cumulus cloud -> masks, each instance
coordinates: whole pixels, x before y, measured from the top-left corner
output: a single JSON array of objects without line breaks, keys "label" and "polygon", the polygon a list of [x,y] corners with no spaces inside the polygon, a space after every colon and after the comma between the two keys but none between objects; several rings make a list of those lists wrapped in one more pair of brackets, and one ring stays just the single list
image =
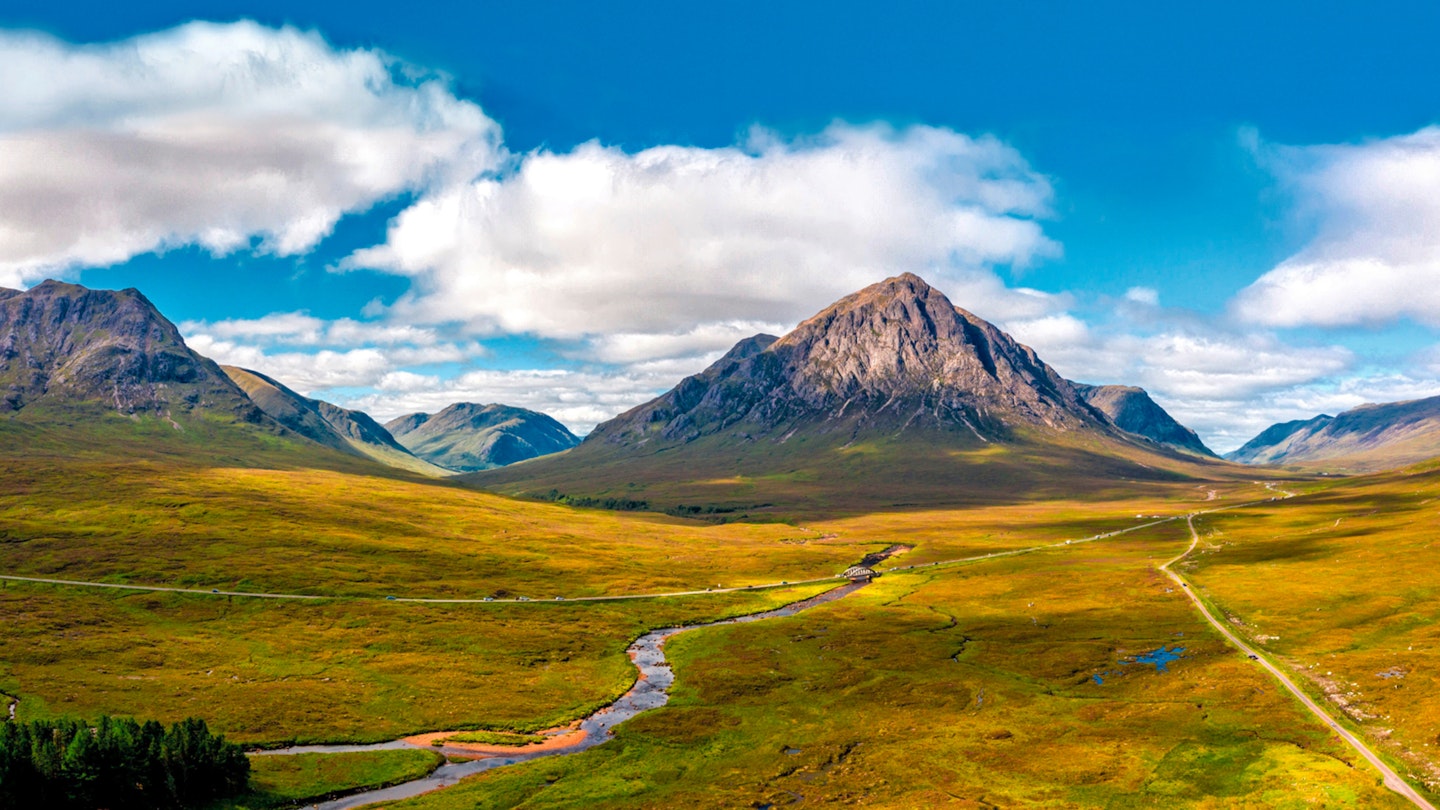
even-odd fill
[{"label": "cumulus cloud", "polygon": [[438,378],[405,370],[411,368],[471,361],[481,352],[474,344],[441,343],[425,346],[399,346],[355,348],[346,350],[322,349],[314,351],[268,350],[258,345],[228,340],[202,333],[186,336],[187,344],[197,352],[221,364],[237,366],[261,372],[308,396],[320,396],[332,389],[378,387],[395,388],[402,380],[415,379],[434,380]]},{"label": "cumulus cloud", "polygon": [[1440,128],[1428,127],[1413,134],[1356,144],[1295,147],[1257,145],[1257,155],[1295,197],[1298,215],[1315,233],[1301,249],[1239,293],[1232,306],[1245,321],[1277,327],[1383,324],[1405,317],[1440,326]]},{"label": "cumulus cloud", "polygon": [[435,345],[440,339],[436,330],[402,323],[357,321],[349,318],[325,320],[300,312],[270,314],[256,319],[228,319],[214,322],[186,321],[179,325],[181,332],[192,337],[202,335],[210,339],[239,340],[254,344],[270,345],[352,347],[371,345]]},{"label": "cumulus cloud", "polygon": [[41,34],[0,32],[0,194],[0,284],[16,286],[78,266],[104,266],[171,245],[197,244],[219,255],[252,246],[279,255],[303,254],[329,233],[340,216],[399,193],[468,179],[503,162],[498,126],[473,103],[454,98],[442,78],[401,65],[381,51],[332,49],[318,34],[248,23],[196,23],[115,43],[75,46]]},{"label": "cumulus cloud", "polygon": [[429,194],[395,219],[385,244],[353,254],[347,264],[412,276],[413,289],[390,308],[394,317],[421,323],[459,322],[478,332],[528,333],[555,338],[618,335],[597,344],[602,352],[649,334],[657,345],[694,338],[696,329],[722,331],[728,323],[792,324],[843,295],[897,272],[914,271],[973,296],[956,302],[985,314],[1046,309],[1045,295],[1008,289],[990,270],[997,265],[1023,266],[1059,251],[1035,220],[1048,214],[1052,188],[1014,149],[990,137],[974,138],[945,129],[833,126],[817,136],[787,141],[758,130],[745,145],[718,149],[660,146],[633,154],[591,142],[564,154],[540,152],[526,156],[513,172]]},{"label": "cumulus cloud", "polygon": [[[1145,334],[1090,325],[1067,313],[1006,323],[1005,328],[1068,378],[1089,383],[1139,385],[1181,423],[1197,431],[1212,449],[1222,452],[1235,448],[1272,423],[1298,418],[1304,407],[1350,401],[1357,393],[1344,387],[1341,376],[1352,368],[1356,359],[1350,351],[1340,346],[1293,346],[1267,333],[1227,331],[1210,324],[1202,330],[1178,316],[1160,324],[1156,332]],[[1379,396],[1378,387],[1366,389]]]}]

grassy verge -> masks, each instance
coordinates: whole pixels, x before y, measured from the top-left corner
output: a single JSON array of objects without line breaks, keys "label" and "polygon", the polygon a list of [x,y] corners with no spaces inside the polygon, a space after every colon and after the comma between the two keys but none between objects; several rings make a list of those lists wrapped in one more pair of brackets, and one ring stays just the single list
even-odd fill
[{"label": "grassy verge", "polygon": [[303,754],[279,756],[251,756],[250,793],[239,798],[215,804],[208,810],[268,810],[294,807],[364,790],[383,788],[425,776],[444,762],[443,757],[434,752],[422,750],[395,750],[332,754]]}]

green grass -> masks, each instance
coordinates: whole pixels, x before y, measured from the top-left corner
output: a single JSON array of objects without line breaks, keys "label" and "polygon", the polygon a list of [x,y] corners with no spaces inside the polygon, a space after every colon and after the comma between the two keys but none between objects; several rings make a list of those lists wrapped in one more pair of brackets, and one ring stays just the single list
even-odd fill
[{"label": "green grass", "polygon": [[268,810],[306,805],[337,795],[385,787],[426,776],[443,762],[443,757],[430,750],[394,750],[331,754],[305,754],[274,756],[251,756],[250,792],[244,796],[215,804],[208,810]]},{"label": "green grass", "polygon": [[664,447],[654,452],[594,444],[517,465],[461,476],[462,481],[503,493],[547,497],[557,494],[584,499],[645,501],[650,509],[723,510],[720,517],[759,520],[819,520],[895,511],[1039,504],[1054,500],[1114,501],[1146,496],[1161,497],[1205,483],[1235,484],[1270,475],[1265,471],[1142,447],[1097,434],[1023,432],[1008,445],[980,444],[968,435],[917,431],[852,444],[847,434],[797,434],[783,443],[771,439],[741,440],[727,434],[712,434],[678,447]]},{"label": "green grass", "polygon": [[[796,524],[715,524],[519,501],[428,480],[215,421],[193,420],[182,433],[161,422],[59,413],[0,421],[0,573],[207,588],[312,593],[333,598],[302,603],[0,583],[0,693],[18,695],[20,718],[128,713],[169,720],[197,714],[230,738],[252,744],[384,740],[418,732],[474,729],[529,734],[583,716],[627,689],[635,675],[623,648],[647,629],[763,610],[820,590],[816,587],[626,602],[551,602],[549,597],[678,590],[822,576],[894,543],[915,546],[891,566],[1022,548],[1136,526],[1136,514],[1173,514],[1252,499],[1260,489],[1227,473],[1192,477],[1178,467],[1126,480],[1136,458],[1096,467],[1093,448],[1075,446],[1043,459],[1038,448],[920,456],[910,468],[895,446],[861,446],[827,467],[821,457],[761,477],[710,470],[662,492],[691,504],[810,502],[814,508],[766,511]],[[1153,567],[1186,546],[1183,522],[1090,544],[917,573],[892,572],[850,598],[792,618],[684,633],[666,645],[678,678],[671,704],[620,726],[614,740],[582,754],[505,768],[403,807],[698,806],[841,802],[870,806],[1211,807],[1399,807],[1370,771],[1251,664],[1222,643]],[[1282,636],[1267,646],[1284,660],[1329,668],[1355,682],[1374,664],[1414,653],[1401,684],[1383,695],[1384,720],[1415,769],[1425,765],[1439,707],[1440,638],[1433,634],[1430,533],[1440,491],[1438,473],[1350,482],[1306,482],[1313,496],[1202,520],[1225,543],[1188,570],[1213,601],[1259,632]],[[442,605],[384,601],[383,596],[529,595],[543,603]],[[1121,661],[1166,643],[1186,646],[1186,656],[1164,676]],[[357,778],[316,766],[285,778],[320,786]],[[602,480],[611,496],[645,489]]]},{"label": "green grass", "polygon": [[[183,433],[155,420],[134,422],[111,415],[89,415],[79,424],[0,418],[0,574],[210,589],[357,596],[479,597],[525,595],[536,599],[699,589],[834,575],[878,545],[868,538],[821,539],[819,534],[783,525],[715,525],[654,515],[616,513],[518,501],[383,468],[315,446],[312,455],[262,433],[192,421]],[[102,446],[111,450],[71,453],[69,448]]]},{"label": "green grass", "polygon": [[1440,611],[1437,606],[1440,551],[1435,532],[1440,512],[1440,472],[1402,472],[1329,483],[1302,497],[1198,520],[1204,543],[1184,570],[1204,595],[1243,633],[1300,676],[1297,681],[1363,734],[1413,782],[1440,792]]},{"label": "green grass", "polygon": [[21,696],[18,717],[92,716],[98,713],[142,715],[168,721],[198,715],[232,739],[253,744],[344,741],[375,742],[427,731],[478,729],[534,731],[566,723],[607,703],[631,686],[636,671],[623,650],[633,638],[654,627],[696,622],[766,609],[815,593],[813,587],[624,603],[497,605],[429,605],[377,602],[283,602],[162,594],[129,594],[10,583],[0,590],[0,615],[5,616],[6,643],[0,654],[0,692]]},{"label": "green grass", "polygon": [[[499,769],[433,795],[389,805],[406,810],[521,807],[745,807],[796,803],[896,807],[1403,807],[1370,770],[1259,670],[1215,635],[1154,567],[1186,546],[1184,528],[1173,525],[1105,543],[925,573],[889,575],[851,597],[789,619],[714,628],[681,635],[666,645],[678,677],[672,703],[619,727],[614,741],[579,755]],[[1185,655],[1164,674],[1122,660],[1165,644],[1185,646]]]},{"label": "green grass", "polygon": [[443,743],[464,743],[505,746],[524,746],[543,742],[545,737],[535,734],[521,734],[486,731],[470,731],[447,736],[443,738]]}]

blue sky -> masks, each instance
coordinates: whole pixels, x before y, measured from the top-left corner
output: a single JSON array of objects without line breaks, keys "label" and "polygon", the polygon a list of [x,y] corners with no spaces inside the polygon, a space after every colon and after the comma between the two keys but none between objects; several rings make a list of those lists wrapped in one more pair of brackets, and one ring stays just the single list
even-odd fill
[{"label": "blue sky", "polygon": [[923,274],[961,305],[1003,325],[1073,380],[1140,384],[1218,449],[1231,449],[1269,423],[1374,401],[1440,395],[1440,135],[1436,135],[1439,10],[1428,4],[1215,4],[1179,11],[1155,3],[893,4],[444,3],[431,5],[262,3],[55,4],[13,0],[0,9],[0,88],[0,159],[0,285],[25,286],[52,275],[99,287],[140,287],[209,355],[268,372],[306,392],[387,417],[467,398],[547,409],[580,431],[668,387],[747,333],[784,330],[845,292],[904,269]]}]

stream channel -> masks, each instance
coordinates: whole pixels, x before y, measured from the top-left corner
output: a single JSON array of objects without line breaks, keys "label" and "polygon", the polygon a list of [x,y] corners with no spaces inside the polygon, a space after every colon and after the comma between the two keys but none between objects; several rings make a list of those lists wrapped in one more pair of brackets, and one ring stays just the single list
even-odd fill
[{"label": "stream channel", "polygon": [[[398,800],[452,785],[466,777],[493,769],[547,757],[575,754],[601,744],[609,738],[614,727],[644,711],[666,705],[675,676],[664,655],[663,644],[671,637],[690,630],[792,616],[812,607],[840,599],[865,586],[868,582],[851,582],[815,596],[774,609],[704,624],[657,629],[642,635],[626,649],[639,672],[637,682],[618,699],[581,720],[576,728],[564,735],[576,737],[573,742],[532,751],[518,750],[471,760],[443,764],[426,777],[381,789],[352,794],[315,805],[322,810],[343,810],[383,801]],[[423,748],[460,756],[475,756],[474,752],[456,748],[427,746],[402,739],[383,743],[364,745],[317,745],[297,746],[254,753],[268,755],[284,755],[306,753],[336,753]]]}]

